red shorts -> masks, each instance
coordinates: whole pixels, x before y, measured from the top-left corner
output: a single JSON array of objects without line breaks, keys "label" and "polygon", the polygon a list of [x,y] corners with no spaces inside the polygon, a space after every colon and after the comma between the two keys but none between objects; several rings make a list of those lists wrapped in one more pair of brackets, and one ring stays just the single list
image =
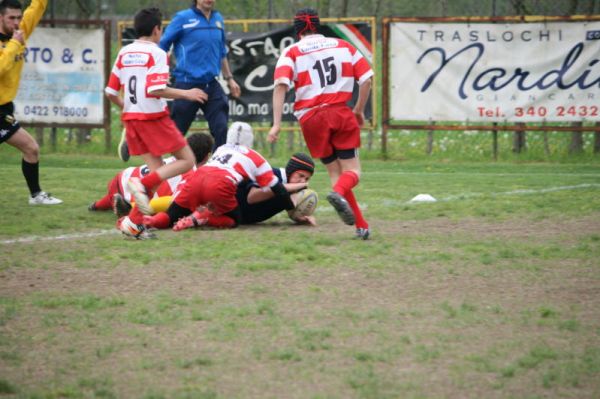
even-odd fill
[{"label": "red shorts", "polygon": [[206,206],[218,216],[231,211],[237,207],[236,193],[237,185],[234,179],[227,171],[217,168],[204,166],[197,169],[191,178],[189,178],[174,199],[174,202],[180,206],[193,211],[199,206]]},{"label": "red shorts", "polygon": [[359,148],[361,143],[360,138],[360,128],[355,116],[350,108],[344,104],[335,104],[328,106],[320,107],[310,111],[307,115],[300,119],[300,124],[306,144],[313,158],[324,158],[333,154],[335,150],[348,150]]},{"label": "red shorts", "polygon": [[160,156],[180,150],[187,145],[187,142],[170,117],[166,115],[158,119],[148,120],[127,120],[123,121],[126,131],[126,139],[130,155],[141,155],[149,153],[155,156]]}]

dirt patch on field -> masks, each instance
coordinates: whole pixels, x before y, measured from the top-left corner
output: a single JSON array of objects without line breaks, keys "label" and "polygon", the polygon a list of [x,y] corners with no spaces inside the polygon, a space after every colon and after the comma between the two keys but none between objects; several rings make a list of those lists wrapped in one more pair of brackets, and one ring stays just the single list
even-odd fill
[{"label": "dirt patch on field", "polygon": [[[27,392],[46,389],[39,383],[70,384],[84,373],[97,380],[110,379],[108,389],[120,397],[141,397],[145,393],[172,395],[188,392],[210,396],[259,398],[348,397],[496,397],[555,396],[591,398],[600,393],[600,383],[594,379],[593,364],[600,359],[596,333],[600,327],[600,278],[597,261],[574,248],[583,243],[597,254],[600,223],[592,218],[555,220],[516,220],[489,222],[473,219],[457,221],[445,219],[401,222],[375,221],[373,241],[355,245],[370,245],[389,254],[390,262],[384,265],[369,264],[368,257],[379,253],[361,252],[367,266],[344,261],[357,254],[340,252],[338,246],[326,249],[340,261],[318,268],[305,260],[287,269],[252,271],[216,266],[211,259],[176,262],[165,261],[132,267],[126,262],[85,267],[59,253],[50,242],[4,245],[1,250],[12,260],[20,253],[39,260],[34,264],[6,267],[0,273],[0,297],[16,301],[15,316],[6,315],[0,329],[20,359],[18,368],[5,357],[0,358],[0,373]],[[524,260],[506,255],[484,262],[457,244],[474,240],[495,240],[522,243],[552,243],[565,255],[539,254],[525,248]],[[82,296],[123,299],[124,304],[89,312],[82,303],[76,306],[44,303],[44,298]],[[64,250],[89,251],[89,238],[59,243]],[[409,257],[396,243],[395,236],[411,236],[415,244]],[[275,223],[267,226],[243,228],[247,230],[281,229],[283,235],[288,227]],[[317,227],[316,233],[331,234],[331,224]],[[566,375],[574,369],[578,373],[575,381]],[[419,245],[419,237],[435,238]],[[444,236],[457,247],[444,245]],[[335,234],[352,233],[346,227]]]}]

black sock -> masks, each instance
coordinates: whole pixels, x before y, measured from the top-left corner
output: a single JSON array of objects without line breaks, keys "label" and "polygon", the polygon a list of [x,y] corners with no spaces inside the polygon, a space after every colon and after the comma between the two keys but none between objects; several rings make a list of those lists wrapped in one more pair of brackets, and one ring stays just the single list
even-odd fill
[{"label": "black sock", "polygon": [[22,172],[27,184],[32,197],[33,196],[41,191],[39,183],[39,162],[35,163],[30,163],[22,159]]}]

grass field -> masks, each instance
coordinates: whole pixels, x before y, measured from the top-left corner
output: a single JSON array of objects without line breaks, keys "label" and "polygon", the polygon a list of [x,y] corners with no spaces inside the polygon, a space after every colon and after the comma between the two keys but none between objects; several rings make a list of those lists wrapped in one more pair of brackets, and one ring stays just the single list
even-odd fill
[{"label": "grass field", "polygon": [[[87,205],[104,194],[107,181],[124,165],[113,156],[62,154],[45,154],[41,171],[43,188],[66,201],[56,207],[29,207],[17,152],[0,147],[2,219],[0,233],[0,398],[590,398],[600,398],[600,163],[528,163],[365,161],[363,179],[356,193],[373,230],[372,241],[353,241],[351,228],[342,224],[324,200],[317,211],[318,228],[295,226],[283,215],[261,225],[230,230],[160,231],[155,241],[128,241],[115,231],[113,214],[87,212]],[[329,189],[323,168],[319,166],[312,185],[324,198]],[[437,203],[409,204],[410,199],[421,192],[437,197]]]}]

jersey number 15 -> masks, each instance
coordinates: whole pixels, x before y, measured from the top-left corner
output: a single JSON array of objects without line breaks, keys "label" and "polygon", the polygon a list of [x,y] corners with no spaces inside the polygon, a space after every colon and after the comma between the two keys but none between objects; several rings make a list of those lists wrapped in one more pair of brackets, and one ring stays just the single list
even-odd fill
[{"label": "jersey number 15", "polygon": [[328,57],[321,60],[316,61],[312,68],[318,72],[320,83],[320,87],[323,88],[327,85],[332,85],[336,83],[337,77],[337,69],[334,63],[334,57]]}]

